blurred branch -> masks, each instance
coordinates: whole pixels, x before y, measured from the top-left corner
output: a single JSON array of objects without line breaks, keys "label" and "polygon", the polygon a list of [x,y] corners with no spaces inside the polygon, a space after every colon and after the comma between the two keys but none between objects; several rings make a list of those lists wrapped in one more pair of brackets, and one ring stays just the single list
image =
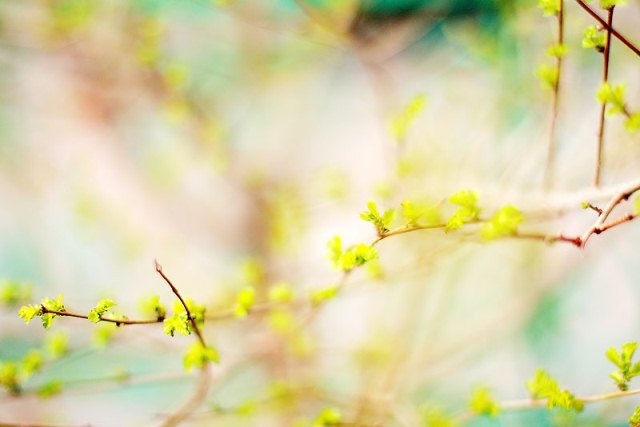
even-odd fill
[{"label": "blurred branch", "polygon": [[[607,102],[602,102],[600,111],[598,136],[597,145],[594,184],[596,187],[600,185],[603,153],[603,145],[605,125],[605,114],[607,106]],[[614,7],[612,7],[607,10],[607,21],[606,38],[603,55],[603,71],[602,84],[606,84],[608,81],[608,77],[611,46],[611,31],[613,19]]]}]

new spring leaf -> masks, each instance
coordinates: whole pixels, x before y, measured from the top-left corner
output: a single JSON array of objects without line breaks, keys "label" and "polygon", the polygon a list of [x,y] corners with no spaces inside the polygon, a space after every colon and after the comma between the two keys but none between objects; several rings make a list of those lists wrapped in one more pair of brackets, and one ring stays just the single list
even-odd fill
[{"label": "new spring leaf", "polygon": [[548,408],[550,409],[558,407],[579,412],[583,409],[584,403],[567,390],[561,389],[556,380],[543,370],[539,369],[536,373],[527,383],[527,387],[533,399],[546,399]]},{"label": "new spring leaf", "polygon": [[365,221],[371,222],[375,227],[378,235],[383,235],[389,231],[391,225],[395,218],[396,214],[395,210],[391,209],[387,210],[381,215],[377,206],[375,202],[371,201],[367,203],[368,210],[360,213],[360,218]]},{"label": "new spring leaf", "polygon": [[488,240],[515,235],[519,225],[523,220],[522,212],[513,206],[507,205],[497,211],[489,222],[484,225],[481,230],[481,235],[483,239]]},{"label": "new spring leaf", "polygon": [[638,342],[630,342],[624,344],[619,351],[613,347],[608,349],[605,354],[606,356],[618,369],[610,374],[610,377],[615,381],[618,388],[622,391],[628,390],[628,383],[635,377],[640,375],[640,362],[633,362],[633,356],[638,346]]},{"label": "new spring leaf", "polygon": [[462,190],[449,197],[449,202],[459,207],[457,209],[447,222],[445,227],[445,231],[450,231],[459,229],[465,224],[477,220],[481,210],[477,204],[478,198],[475,192],[468,190]]}]

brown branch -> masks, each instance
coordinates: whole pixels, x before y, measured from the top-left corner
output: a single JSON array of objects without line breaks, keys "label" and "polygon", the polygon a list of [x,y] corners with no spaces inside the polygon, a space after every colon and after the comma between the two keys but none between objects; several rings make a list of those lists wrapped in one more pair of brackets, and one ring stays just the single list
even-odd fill
[{"label": "brown branch", "polygon": [[170,287],[172,291],[176,296],[184,307],[185,311],[193,329],[197,336],[200,343],[203,347],[207,347],[207,346],[202,333],[190,311],[188,306],[178,290],[173,284],[171,280],[163,273],[162,267],[157,260],[154,260],[155,271],[159,274]]},{"label": "brown branch", "polygon": [[[562,65],[562,55],[556,55],[556,62],[557,77],[554,82],[553,89],[553,97],[551,115],[551,121],[549,129],[549,135],[543,185],[545,190],[550,189],[553,183],[553,176],[555,168],[555,154],[556,144],[557,122],[559,111],[560,96],[559,96]],[[561,46],[564,42],[564,0],[560,0],[557,18],[558,45]]]},{"label": "brown branch", "polygon": [[582,0],[576,0],[579,6],[583,8],[589,14],[614,36],[632,51],[638,56],[640,56],[640,49],[636,46],[624,36],[611,26],[593,10]]},{"label": "brown branch", "polygon": [[[597,143],[594,182],[594,186],[599,187],[601,180],[601,172],[603,160],[603,147],[605,127],[605,115],[607,103],[602,101],[599,118],[599,126]],[[612,7],[607,10],[607,21],[606,38],[603,55],[603,74],[602,83],[604,84],[608,82],[609,69],[611,45],[611,31],[613,19],[614,7]]]},{"label": "brown branch", "polygon": [[[100,321],[112,323],[119,325],[129,325],[152,324],[159,323],[163,321],[162,319],[144,320],[118,319],[111,318],[105,317],[100,317]],[[63,317],[71,317],[75,318],[88,319],[88,316],[86,315],[76,313],[67,311],[60,311],[47,309],[44,305],[41,305],[42,314],[54,314]]]},{"label": "brown branch", "polygon": [[607,222],[608,217],[617,206],[623,201],[628,200],[631,195],[639,190],[640,190],[640,183],[637,182],[632,184],[629,188],[625,189],[613,196],[609,202],[602,211],[595,222],[580,236],[581,247],[585,246],[589,238],[594,234],[599,234],[613,227],[632,220],[636,218],[636,215],[630,214],[611,222]]},{"label": "brown branch", "polygon": [[211,385],[211,375],[208,368],[211,364],[205,364],[200,373],[200,376],[197,388],[194,391],[191,397],[183,404],[181,408],[163,421],[160,427],[173,427],[178,425],[190,417],[197,408],[202,404],[206,397]]}]

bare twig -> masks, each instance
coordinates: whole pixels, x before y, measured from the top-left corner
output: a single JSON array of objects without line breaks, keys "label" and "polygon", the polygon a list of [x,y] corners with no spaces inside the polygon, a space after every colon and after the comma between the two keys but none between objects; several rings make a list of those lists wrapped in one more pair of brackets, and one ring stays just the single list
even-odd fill
[{"label": "bare twig", "polygon": [[[599,127],[597,143],[595,168],[594,185],[598,187],[601,181],[601,172],[603,160],[603,146],[605,127],[605,115],[607,104],[606,102],[602,102],[599,119]],[[611,31],[613,19],[614,7],[612,7],[607,10],[607,18],[606,37],[603,55],[603,74],[602,83],[604,84],[608,82],[608,77],[611,46]]]},{"label": "bare twig", "polygon": [[[556,64],[557,77],[554,82],[553,89],[553,97],[551,115],[551,120],[549,130],[549,135],[543,185],[545,190],[550,189],[553,183],[553,176],[555,168],[556,135],[557,131],[557,120],[559,112],[560,93],[560,83],[562,72],[563,55],[555,55],[556,60]],[[564,42],[564,0],[559,0],[559,8],[557,16],[557,42],[560,47]]]},{"label": "bare twig", "polygon": [[194,391],[190,399],[187,400],[180,409],[164,420],[160,426],[163,427],[173,427],[178,425],[191,416],[194,411],[203,403],[211,386],[211,375],[209,369],[210,364],[205,364],[200,372],[200,376],[197,388]]},{"label": "bare twig", "polygon": [[[112,323],[119,325],[131,325],[150,324],[161,323],[163,319],[136,320],[126,319],[120,319],[105,317],[100,316],[100,321]],[[44,305],[41,305],[42,314],[54,314],[63,317],[71,317],[75,318],[88,319],[88,316],[86,315],[76,313],[67,311],[60,311],[47,309]]]}]

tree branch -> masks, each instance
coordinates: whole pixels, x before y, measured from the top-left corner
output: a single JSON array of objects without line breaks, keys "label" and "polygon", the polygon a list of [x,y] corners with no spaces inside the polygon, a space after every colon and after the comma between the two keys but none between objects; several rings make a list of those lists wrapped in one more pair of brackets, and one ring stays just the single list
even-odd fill
[{"label": "tree branch", "polygon": [[588,13],[606,29],[638,56],[640,56],[640,49],[637,47],[630,41],[611,26],[593,10],[582,0],[576,0],[579,6],[581,7]]}]

